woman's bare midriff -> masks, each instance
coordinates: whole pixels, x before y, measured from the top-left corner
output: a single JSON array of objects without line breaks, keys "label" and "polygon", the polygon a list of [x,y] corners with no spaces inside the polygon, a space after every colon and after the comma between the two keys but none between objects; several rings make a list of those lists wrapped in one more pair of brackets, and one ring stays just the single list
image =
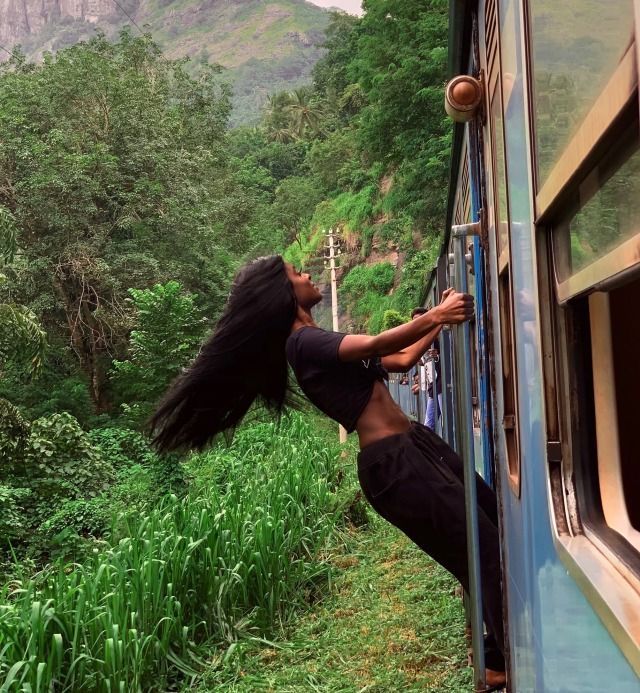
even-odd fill
[{"label": "woman's bare midriff", "polygon": [[408,431],[411,426],[411,422],[392,398],[386,386],[381,381],[376,381],[370,400],[357,421],[356,428],[359,438],[360,449],[383,438]]}]

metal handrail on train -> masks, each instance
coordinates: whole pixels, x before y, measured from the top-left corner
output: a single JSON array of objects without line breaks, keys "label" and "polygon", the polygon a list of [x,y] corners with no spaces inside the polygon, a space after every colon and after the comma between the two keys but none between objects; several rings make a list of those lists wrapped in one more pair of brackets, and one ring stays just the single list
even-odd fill
[{"label": "metal handrail on train", "polygon": [[[485,689],[486,674],[485,669],[480,561],[479,536],[472,422],[473,418],[472,402],[470,325],[466,322],[455,327],[455,365],[454,374],[457,393],[457,414],[460,450],[464,471],[465,500],[471,619],[474,675],[475,690]],[[468,289],[466,265],[466,240],[469,235],[477,235],[479,231],[479,223],[452,226],[454,278],[454,287],[457,291],[466,293]]]}]

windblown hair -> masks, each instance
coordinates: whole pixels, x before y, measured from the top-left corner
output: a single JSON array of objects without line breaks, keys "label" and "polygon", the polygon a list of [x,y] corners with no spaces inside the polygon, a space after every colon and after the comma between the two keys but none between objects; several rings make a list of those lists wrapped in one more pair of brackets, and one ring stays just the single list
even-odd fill
[{"label": "windblown hair", "polygon": [[281,256],[272,256],[255,260],[240,270],[234,280],[227,303],[213,333],[189,368],[175,380],[160,403],[150,422],[153,444],[161,453],[176,450],[202,449],[221,431],[234,431],[256,398],[279,415],[290,400],[285,344],[296,315],[296,299]]}]

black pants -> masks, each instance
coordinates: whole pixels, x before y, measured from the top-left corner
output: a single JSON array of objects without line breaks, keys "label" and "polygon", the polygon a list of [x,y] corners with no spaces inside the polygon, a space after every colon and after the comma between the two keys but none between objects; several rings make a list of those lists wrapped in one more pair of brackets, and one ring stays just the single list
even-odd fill
[{"label": "black pants", "polygon": [[[385,519],[400,529],[416,544],[456,577],[468,593],[469,581],[467,558],[466,525],[462,460],[436,433],[415,422],[409,432],[387,437],[362,449],[358,457],[358,475],[363,492],[375,510]],[[486,651],[486,666],[497,670],[504,669],[504,642],[497,506],[495,494],[480,476],[476,475],[480,548],[483,616],[488,632],[497,645],[498,652]]]}]

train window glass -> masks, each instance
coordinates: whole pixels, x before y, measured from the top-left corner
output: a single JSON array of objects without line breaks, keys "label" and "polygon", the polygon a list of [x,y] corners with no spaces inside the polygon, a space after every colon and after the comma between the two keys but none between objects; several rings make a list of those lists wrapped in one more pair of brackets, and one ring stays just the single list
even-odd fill
[{"label": "train window glass", "polygon": [[495,178],[494,192],[495,198],[495,210],[497,237],[497,252],[499,260],[499,267],[503,268],[508,260],[508,224],[509,216],[508,212],[506,172],[503,121],[500,88],[500,79],[498,79],[494,88],[491,103],[493,126],[493,143]]},{"label": "train window glass", "polygon": [[503,396],[503,419],[502,423],[505,436],[509,478],[510,483],[514,491],[519,494],[520,465],[517,436],[517,426],[515,384],[515,374],[513,354],[513,326],[511,313],[510,278],[508,266],[499,276],[499,293],[501,333]]},{"label": "train window glass", "polygon": [[494,167],[494,209],[496,242],[497,246],[501,352],[502,358],[502,388],[503,402],[502,425],[504,430],[509,482],[513,492],[519,495],[520,490],[520,461],[517,436],[518,432],[517,406],[515,372],[515,356],[513,334],[509,236],[509,214],[501,89],[501,77],[499,73],[491,97],[493,161]]},{"label": "train window glass", "polygon": [[[480,427],[480,409],[478,361],[478,346],[476,324],[475,318],[469,322],[470,335],[471,357],[471,379],[473,422],[473,427],[477,429]],[[475,275],[471,265],[469,265],[467,275],[467,291],[472,295],[476,296],[476,284]],[[474,246],[471,242],[467,248],[467,252],[473,259],[474,251]]]},{"label": "train window glass", "polygon": [[605,13],[602,2],[578,0],[530,0],[534,78],[536,94],[534,103],[538,175],[540,185],[544,182],[618,65],[633,39],[633,0],[607,0]]},{"label": "train window glass", "polygon": [[588,173],[576,187],[571,199],[567,199],[568,216],[554,227],[554,245],[556,277],[560,285],[561,298],[589,287],[638,261],[637,252],[638,240],[632,240],[640,231],[640,143],[637,116],[630,126],[618,138],[616,146]]}]

